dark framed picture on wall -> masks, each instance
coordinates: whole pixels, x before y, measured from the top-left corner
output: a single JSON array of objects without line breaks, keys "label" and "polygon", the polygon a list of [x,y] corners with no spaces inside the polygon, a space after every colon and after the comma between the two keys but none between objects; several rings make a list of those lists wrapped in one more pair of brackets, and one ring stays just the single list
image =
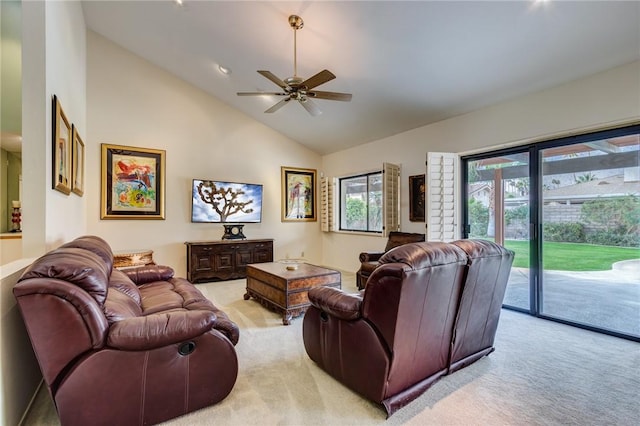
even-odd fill
[{"label": "dark framed picture on wall", "polygon": [[282,222],[316,221],[316,169],[309,169],[286,167],[281,167],[282,191]]},{"label": "dark framed picture on wall", "polygon": [[410,221],[419,222],[425,222],[425,174],[420,175],[409,176],[410,217]]},{"label": "dark framed picture on wall", "polygon": [[72,148],[71,144],[72,132],[72,127],[63,110],[58,97],[54,94],[52,107],[53,113],[53,122],[52,167],[52,188],[61,192],[67,195],[71,193],[71,160]]},{"label": "dark framed picture on wall", "polygon": [[84,167],[85,157],[84,152],[85,148],[84,143],[79,134],[76,126],[72,124],[72,192],[80,196],[82,196],[84,192]]},{"label": "dark framed picture on wall", "polygon": [[118,145],[102,144],[101,191],[101,219],[165,219],[165,150],[131,147]]}]

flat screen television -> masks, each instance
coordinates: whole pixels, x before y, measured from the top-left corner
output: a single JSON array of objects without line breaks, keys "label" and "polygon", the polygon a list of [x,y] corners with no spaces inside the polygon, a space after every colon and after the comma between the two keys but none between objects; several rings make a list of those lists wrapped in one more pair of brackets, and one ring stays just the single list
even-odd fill
[{"label": "flat screen television", "polygon": [[192,186],[192,222],[197,223],[261,223],[263,186],[259,184],[241,183],[209,180],[193,179]]}]

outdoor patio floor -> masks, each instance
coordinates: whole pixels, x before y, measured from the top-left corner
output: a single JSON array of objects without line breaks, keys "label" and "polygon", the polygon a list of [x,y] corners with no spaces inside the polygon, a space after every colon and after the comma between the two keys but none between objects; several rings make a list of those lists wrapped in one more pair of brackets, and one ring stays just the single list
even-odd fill
[{"label": "outdoor patio floor", "polygon": [[[561,319],[640,337],[640,260],[634,267],[628,267],[606,271],[579,272],[569,271],[545,271],[542,278],[542,314]],[[529,309],[529,268],[513,268],[503,304],[525,309]]]}]

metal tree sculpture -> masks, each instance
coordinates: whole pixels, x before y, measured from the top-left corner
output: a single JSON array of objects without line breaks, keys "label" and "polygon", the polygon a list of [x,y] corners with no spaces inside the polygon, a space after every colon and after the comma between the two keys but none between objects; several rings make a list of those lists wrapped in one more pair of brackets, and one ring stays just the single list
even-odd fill
[{"label": "metal tree sculpture", "polygon": [[251,200],[244,202],[238,201],[239,197],[246,193],[241,189],[234,190],[233,188],[220,188],[216,187],[215,183],[211,181],[202,181],[197,188],[198,192],[203,202],[210,204],[215,211],[220,215],[221,222],[226,222],[228,217],[240,212],[247,213],[252,213],[253,209],[246,207],[254,202]]}]

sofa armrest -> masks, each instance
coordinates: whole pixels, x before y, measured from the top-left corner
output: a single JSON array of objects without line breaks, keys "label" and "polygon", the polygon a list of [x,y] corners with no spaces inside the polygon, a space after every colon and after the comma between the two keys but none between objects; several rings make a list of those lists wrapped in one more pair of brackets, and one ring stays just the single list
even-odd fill
[{"label": "sofa armrest", "polygon": [[310,303],[317,308],[326,313],[337,318],[349,321],[355,320],[361,317],[361,311],[362,297],[358,294],[348,294],[338,289],[330,287],[317,287],[310,290],[308,293]]},{"label": "sofa armrest", "polygon": [[145,265],[143,266],[122,270],[137,286],[151,282],[158,281],[166,281],[174,276],[174,271],[171,267],[162,265]]},{"label": "sofa armrest", "polygon": [[359,256],[359,259],[361,263],[378,261],[384,254],[385,253],[381,251],[379,252],[361,252]]},{"label": "sofa armrest", "polygon": [[111,347],[123,350],[147,350],[185,341],[196,337],[212,329],[216,319],[216,315],[209,311],[174,311],[170,312],[154,314],[146,316],[131,318],[114,323],[110,328],[107,343]]}]

